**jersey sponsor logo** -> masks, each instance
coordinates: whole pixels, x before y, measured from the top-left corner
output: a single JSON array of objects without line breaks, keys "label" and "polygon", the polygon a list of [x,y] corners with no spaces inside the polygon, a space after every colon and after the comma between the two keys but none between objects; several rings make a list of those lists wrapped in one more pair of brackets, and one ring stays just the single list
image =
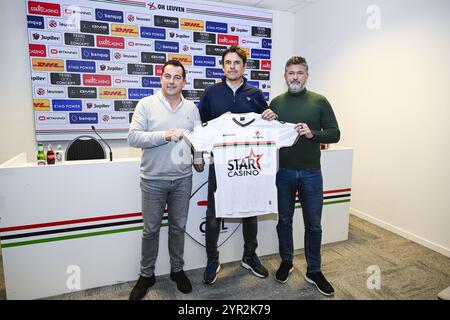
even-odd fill
[{"label": "jersey sponsor logo", "polygon": [[262,60],[261,63],[261,69],[264,70],[271,70],[271,61],[269,60]]},{"label": "jersey sponsor logo", "polygon": [[68,87],[68,97],[71,98],[86,98],[93,99],[97,98],[97,88],[93,87]]},{"label": "jersey sponsor logo", "polygon": [[62,42],[62,38],[60,33],[48,32],[35,30],[33,31],[30,30],[29,36],[30,42],[36,43],[51,44],[59,44]]},{"label": "jersey sponsor logo", "polygon": [[164,64],[166,61],[166,54],[162,53],[161,53],[142,52],[141,53],[141,61],[144,63],[160,63]]},{"label": "jersey sponsor logo", "polygon": [[48,49],[48,55],[49,57],[58,58],[79,58],[79,48],[74,47],[58,46],[49,46]]},{"label": "jersey sponsor logo", "polygon": [[110,59],[110,51],[106,49],[83,48],[82,48],[81,53],[82,59],[93,60],[105,60],[109,61]]},{"label": "jersey sponsor logo", "polygon": [[228,177],[247,176],[256,176],[263,172],[260,164],[260,160],[264,154],[256,154],[251,148],[249,155],[243,158],[228,160],[227,173]]},{"label": "jersey sponsor logo", "polygon": [[142,77],[142,86],[145,87],[153,87],[160,88],[161,86],[160,78],[158,77]]},{"label": "jersey sponsor logo", "polygon": [[200,66],[211,67],[216,65],[216,60],[214,57],[200,56],[194,56],[194,62],[193,60],[194,66]]},{"label": "jersey sponsor logo", "polygon": [[258,49],[252,49],[251,52],[251,58],[254,59],[270,59],[270,50]]},{"label": "jersey sponsor logo", "polygon": [[63,15],[66,17],[77,19],[81,19],[92,20],[93,18],[93,8],[75,6],[69,5],[64,5],[63,8]]},{"label": "jersey sponsor logo", "polygon": [[50,83],[56,85],[80,85],[81,83],[80,76],[79,74],[71,73],[50,73]]},{"label": "jersey sponsor logo", "polygon": [[262,42],[262,48],[271,49],[272,47],[272,40],[270,39],[263,39]]},{"label": "jersey sponsor logo", "polygon": [[[137,100],[115,100],[114,103],[114,111],[134,111],[136,106],[138,102]],[[147,95],[152,95],[154,90],[148,89],[150,93]],[[132,90],[146,90],[144,89],[129,89]]]},{"label": "jersey sponsor logo", "polygon": [[67,122],[67,117],[65,114],[48,112],[43,113],[41,112],[36,112],[36,117],[37,123],[46,125],[49,124],[66,124]]}]

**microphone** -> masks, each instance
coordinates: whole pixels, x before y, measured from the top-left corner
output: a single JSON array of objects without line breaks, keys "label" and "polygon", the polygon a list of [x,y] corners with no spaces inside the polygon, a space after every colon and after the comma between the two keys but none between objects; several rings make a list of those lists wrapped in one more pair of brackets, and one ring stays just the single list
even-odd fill
[{"label": "microphone", "polygon": [[92,129],[101,140],[108,146],[110,153],[109,152],[110,157],[110,161],[113,161],[112,152],[112,150],[110,146],[99,134],[96,130],[94,125],[91,126]]}]

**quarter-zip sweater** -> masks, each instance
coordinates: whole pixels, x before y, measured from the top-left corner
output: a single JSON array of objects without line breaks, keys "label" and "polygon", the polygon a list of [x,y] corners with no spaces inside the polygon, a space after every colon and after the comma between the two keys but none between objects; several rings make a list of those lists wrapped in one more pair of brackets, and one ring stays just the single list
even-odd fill
[{"label": "quarter-zip sweater", "polygon": [[248,112],[262,113],[267,107],[267,103],[261,90],[247,84],[246,85],[247,80],[244,76],[244,82],[235,92],[227,85],[225,77],[221,82],[208,87],[205,91],[200,101],[199,108],[200,116],[203,123],[207,122],[216,118],[227,112],[238,113],[250,113]]},{"label": "quarter-zip sweater", "polygon": [[314,136],[311,140],[303,136],[291,147],[284,148],[280,149],[279,158],[279,164],[280,168],[291,169],[307,169],[320,168],[320,158],[321,156],[320,143],[335,143],[339,141],[340,137],[340,132],[336,118],[332,108],[330,104],[325,97],[319,94],[309,91],[306,88],[298,93],[291,93],[287,92],[276,97],[270,102],[270,107],[278,116],[279,121],[295,123],[306,123],[310,129]]}]

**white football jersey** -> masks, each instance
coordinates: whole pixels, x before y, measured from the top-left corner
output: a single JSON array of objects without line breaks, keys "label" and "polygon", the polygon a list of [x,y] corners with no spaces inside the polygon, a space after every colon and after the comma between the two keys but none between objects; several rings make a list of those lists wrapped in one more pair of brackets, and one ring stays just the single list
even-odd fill
[{"label": "white football jersey", "polygon": [[217,189],[215,193],[215,201],[216,217],[229,218],[239,218],[274,213],[278,213],[277,202],[276,175],[278,168],[278,149],[294,145],[298,136],[295,124],[263,120],[260,114],[254,113],[238,114],[226,113],[221,116],[207,123],[196,127],[191,131],[186,131],[184,136],[193,146],[196,151],[203,151],[212,152],[214,161],[217,184]]}]

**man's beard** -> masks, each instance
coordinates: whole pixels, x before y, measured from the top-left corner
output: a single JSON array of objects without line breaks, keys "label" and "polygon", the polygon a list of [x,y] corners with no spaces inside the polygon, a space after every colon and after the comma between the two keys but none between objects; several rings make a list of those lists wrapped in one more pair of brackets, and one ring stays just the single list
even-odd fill
[{"label": "man's beard", "polygon": [[288,84],[288,91],[292,93],[297,93],[303,90],[304,89],[304,85],[302,83],[298,82],[290,82],[292,83]]}]

